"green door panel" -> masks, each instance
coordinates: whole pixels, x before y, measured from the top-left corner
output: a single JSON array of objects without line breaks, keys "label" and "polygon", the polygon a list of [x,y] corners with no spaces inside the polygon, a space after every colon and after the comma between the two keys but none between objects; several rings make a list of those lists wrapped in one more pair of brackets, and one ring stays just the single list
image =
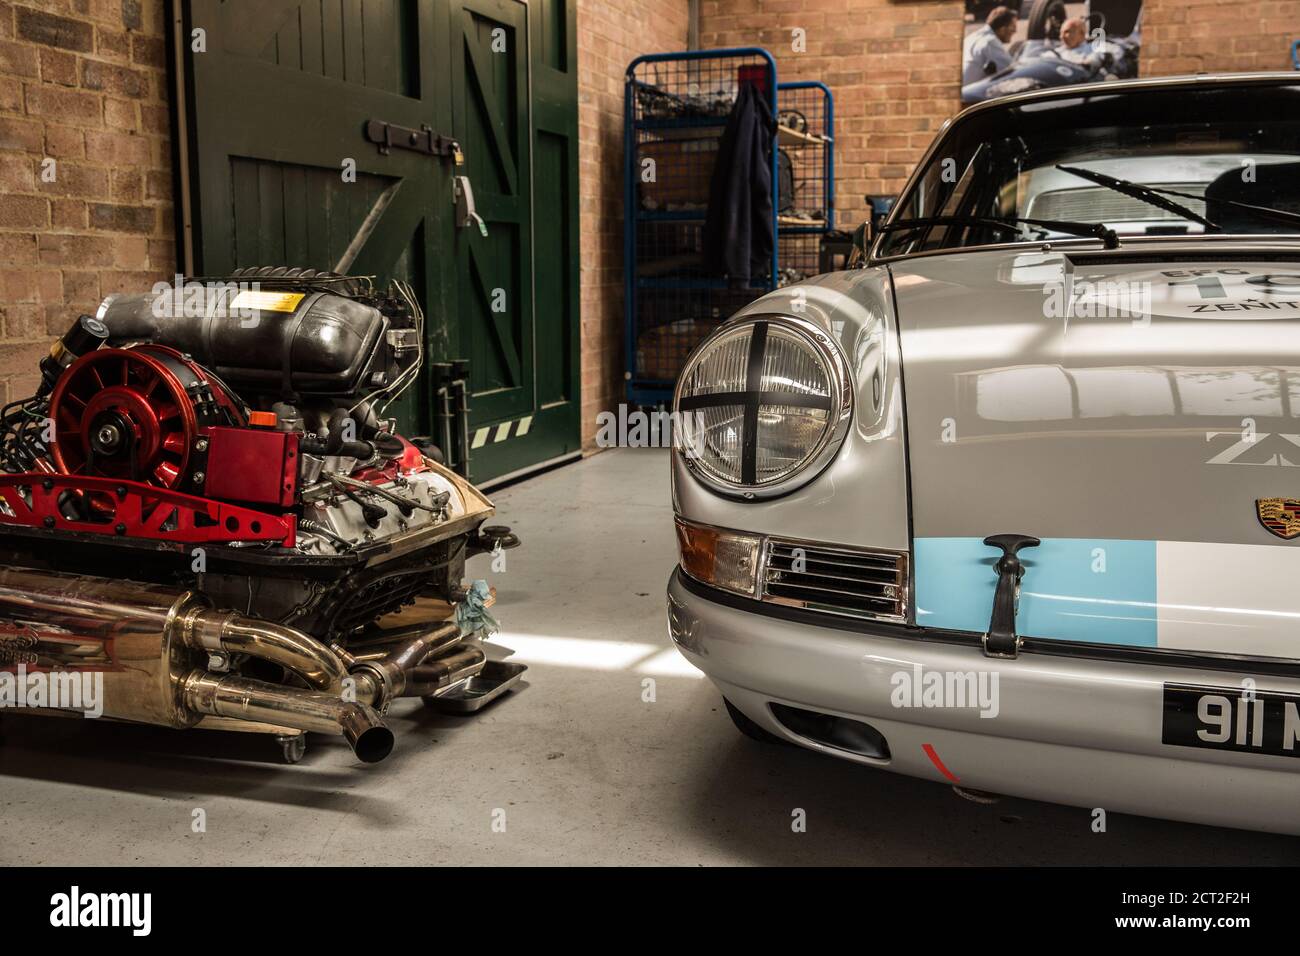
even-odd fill
[{"label": "green door panel", "polygon": [[[575,12],[571,0],[262,0],[257,4],[196,0],[181,5],[183,37],[204,30],[206,52],[183,47],[188,228],[179,229],[189,273],[215,275],[245,266],[285,263],[410,281],[427,311],[426,361],[469,358],[471,373],[471,476],[480,482],[579,449]],[[461,143],[466,163],[396,148],[384,155],[362,135],[371,119],[451,135]],[[434,396],[425,376],[394,407],[407,434],[432,433]],[[468,176],[489,235],[455,224],[453,177]]]}]

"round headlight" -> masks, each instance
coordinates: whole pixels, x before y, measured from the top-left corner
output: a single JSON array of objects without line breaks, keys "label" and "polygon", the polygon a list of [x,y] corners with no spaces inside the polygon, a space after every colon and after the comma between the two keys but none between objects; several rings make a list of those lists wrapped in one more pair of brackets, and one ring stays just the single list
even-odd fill
[{"label": "round headlight", "polygon": [[717,492],[749,498],[771,497],[788,492],[812,479],[831,460],[846,435],[852,409],[852,380],[840,349],[821,328],[806,320],[787,316],[763,315],[718,330],[701,344],[682,370],[674,401],[676,447],[695,477]]}]

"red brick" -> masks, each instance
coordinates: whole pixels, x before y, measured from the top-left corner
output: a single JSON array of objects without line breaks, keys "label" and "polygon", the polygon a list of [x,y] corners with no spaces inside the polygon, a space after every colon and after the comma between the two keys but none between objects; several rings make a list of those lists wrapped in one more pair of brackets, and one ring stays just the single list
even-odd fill
[{"label": "red brick", "polygon": [[31,115],[70,124],[99,125],[101,118],[101,98],[92,93],[33,84],[26,85],[27,112]]},{"label": "red brick", "polygon": [[[31,394],[39,377],[38,369],[40,360],[49,352],[49,341],[8,346],[0,350],[0,376],[18,376],[18,381],[27,383],[29,387],[24,390],[12,392],[10,394]],[[17,382],[11,382],[11,388],[18,388]]]},{"label": "red brick", "polygon": [[109,171],[101,167],[83,165],[77,162],[56,160],[53,169],[55,178],[49,183],[40,178],[40,171],[38,167],[37,188],[42,192],[53,196],[83,198],[109,198]]},{"label": "red brick", "polygon": [[15,112],[21,112],[23,108],[23,90],[20,78],[0,77],[0,111]]},{"label": "red brick", "polygon": [[148,259],[150,268],[166,271],[174,270],[176,259],[176,245],[174,241],[169,239],[150,239],[148,243]]},{"label": "red brick", "polygon": [[143,137],[118,132],[94,130],[86,130],[86,156],[96,162],[114,165],[125,165],[148,166],[152,159],[152,150],[149,140]]},{"label": "red brick", "polygon": [[9,228],[44,228],[49,224],[49,201],[43,197],[6,195],[0,195],[0,227]]},{"label": "red brick", "polygon": [[121,17],[123,25],[132,30],[140,30],[144,25],[143,14],[141,0],[120,0]]},{"label": "red brick", "polygon": [[90,23],[20,6],[16,12],[17,36],[39,44],[82,52],[90,52],[93,48],[94,31]]},{"label": "red brick", "polygon": [[84,144],[84,133],[78,128],[47,125],[45,132],[45,154],[58,159],[71,158],[80,158],[85,155]]},{"label": "red brick", "polygon": [[100,293],[99,273],[91,271],[81,271],[64,269],[63,274],[63,287],[65,297],[71,302],[86,304],[98,303],[103,297]]},{"label": "red brick", "polygon": [[86,229],[88,225],[88,215],[85,201],[76,199],[52,199],[51,204],[51,223],[54,228]]},{"label": "red brick", "polygon": [[114,271],[102,272],[99,276],[102,295],[106,297],[115,293],[136,293],[149,290],[161,277],[157,273],[147,270],[137,271]]},{"label": "red brick", "polygon": [[113,30],[101,26],[96,28],[97,42],[97,54],[104,58],[126,60],[130,54],[130,35],[124,31]]},{"label": "red brick", "polygon": [[88,90],[98,90],[135,98],[140,98],[148,95],[150,89],[148,75],[138,70],[92,60],[82,60],[81,85]]},{"label": "red brick", "polygon": [[160,107],[142,103],[140,107],[141,121],[141,127],[144,132],[164,134],[170,132],[170,117],[168,107]]},{"label": "red brick", "polygon": [[75,267],[111,266],[115,263],[116,245],[121,239],[117,237],[69,235],[39,235],[38,240],[39,259],[42,264]]},{"label": "red brick", "polygon": [[112,170],[111,195],[113,200],[121,202],[133,202],[137,203],[143,200],[143,174],[140,169],[132,167],[125,167]]},{"label": "red brick", "polygon": [[88,207],[90,223],[90,228],[94,230],[105,230],[122,233],[135,233],[148,234],[153,232],[157,224],[156,210],[151,206],[99,203],[89,203]]},{"label": "red brick", "polygon": [[77,82],[77,59],[74,54],[50,48],[42,48],[40,52],[40,74],[43,81],[49,83],[55,83],[67,86],[75,86]]},{"label": "red brick", "polygon": [[166,58],[164,42],[162,38],[131,34],[131,58],[134,63],[164,69],[166,64]]},{"label": "red brick", "polygon": [[145,198],[150,199],[172,199],[172,176],[169,171],[151,170],[146,173]]},{"label": "red brick", "polygon": [[106,98],[104,104],[104,117],[105,123],[109,128],[133,132],[137,130],[137,105],[134,101]]},{"label": "red brick", "polygon": [[18,42],[8,41],[0,41],[0,74],[33,78],[39,77],[39,51],[36,47]]},{"label": "red brick", "polygon": [[36,191],[36,178],[33,171],[33,158],[26,154],[0,154],[0,193],[31,193]]},{"label": "red brick", "polygon": [[148,240],[141,236],[120,236],[115,240],[113,265],[119,269],[134,270],[145,269],[148,264]]},{"label": "red brick", "polygon": [[37,238],[35,234],[8,233],[0,233],[0,268],[9,268],[17,266],[34,266],[37,262]]}]

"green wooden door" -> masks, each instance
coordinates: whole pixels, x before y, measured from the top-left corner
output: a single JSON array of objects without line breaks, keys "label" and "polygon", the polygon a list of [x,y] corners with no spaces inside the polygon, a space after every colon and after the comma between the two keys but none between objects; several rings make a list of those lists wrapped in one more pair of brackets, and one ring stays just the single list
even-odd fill
[{"label": "green wooden door", "polygon": [[[218,275],[241,266],[287,264],[406,279],[422,294],[428,321],[428,361],[469,358],[471,378],[471,477],[480,482],[578,451],[576,172],[576,79],[574,9],[566,0],[265,0],[255,3],[196,0],[185,5],[177,42],[184,94],[182,161],[187,177],[181,238],[188,273]],[[362,134],[371,119],[452,136],[462,144],[465,163],[397,147],[383,153]],[[433,395],[423,380],[404,399],[398,413],[408,435],[433,431]],[[488,236],[456,224],[453,181],[467,175]]]},{"label": "green wooden door", "polygon": [[472,391],[471,465],[475,478],[499,475],[580,450],[579,418],[577,291],[577,170],[576,73],[573,5],[562,0],[525,4],[515,0],[453,0],[448,4],[454,134],[465,150],[466,164],[458,173],[469,177],[486,234],[475,225],[456,225],[452,247],[457,269],[459,353],[470,359]]}]

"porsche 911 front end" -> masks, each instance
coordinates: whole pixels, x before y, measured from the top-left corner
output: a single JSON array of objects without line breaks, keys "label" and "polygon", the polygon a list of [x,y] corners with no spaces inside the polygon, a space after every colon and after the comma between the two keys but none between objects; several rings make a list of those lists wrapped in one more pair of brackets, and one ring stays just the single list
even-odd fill
[{"label": "porsche 911 front end", "polygon": [[978,105],[950,122],[922,161],[861,267],[775,291],[745,308],[699,347],[679,379],[673,481],[681,562],[668,584],[669,630],[680,651],[716,683],[741,728],[877,767],[996,793],[1221,825],[1300,833],[1300,471],[1300,151],[1300,83],[1290,74],[1166,79],[1041,92]]}]

